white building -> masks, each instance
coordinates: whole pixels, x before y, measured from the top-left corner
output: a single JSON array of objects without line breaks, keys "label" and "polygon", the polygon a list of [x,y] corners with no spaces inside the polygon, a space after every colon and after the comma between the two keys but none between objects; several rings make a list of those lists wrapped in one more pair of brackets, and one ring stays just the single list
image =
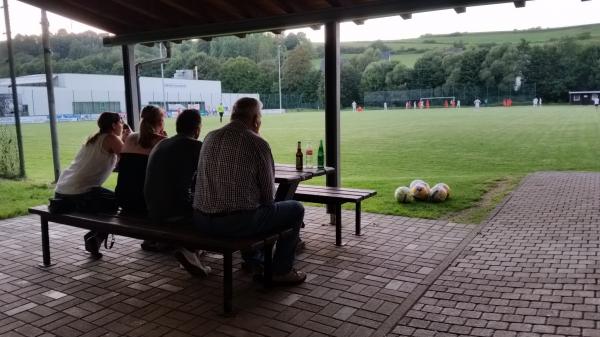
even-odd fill
[{"label": "white building", "polygon": [[[105,111],[125,112],[124,76],[116,75],[77,74],[60,73],[53,75],[55,103],[57,115],[85,115],[96,114]],[[162,106],[166,103],[167,111],[171,114],[189,107],[193,107],[203,111],[213,111],[221,102],[228,110],[239,97],[247,96],[259,99],[259,94],[235,94],[221,93],[221,81],[212,81],[168,78],[140,77],[140,94],[142,107],[149,104]],[[45,74],[16,77],[21,116],[48,116],[48,104]],[[0,100],[9,104],[12,109],[10,78],[2,78],[0,82]]]}]

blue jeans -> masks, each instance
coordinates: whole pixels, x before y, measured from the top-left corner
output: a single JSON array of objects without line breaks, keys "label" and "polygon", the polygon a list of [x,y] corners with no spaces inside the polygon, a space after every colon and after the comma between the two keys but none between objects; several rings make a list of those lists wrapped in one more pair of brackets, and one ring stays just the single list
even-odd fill
[{"label": "blue jeans", "polygon": [[[279,231],[290,228],[293,229],[293,234],[278,240],[273,260],[273,273],[279,275],[287,273],[292,270],[295,257],[295,249],[298,241],[300,228],[303,221],[304,213],[304,208],[301,203],[293,200],[275,202],[275,204],[268,206],[262,206],[255,210],[233,212],[232,214],[211,216],[197,211],[194,214],[194,226],[202,233],[213,236],[218,236],[234,238],[241,238],[254,236]],[[251,256],[244,254],[244,259],[248,260]]]}]

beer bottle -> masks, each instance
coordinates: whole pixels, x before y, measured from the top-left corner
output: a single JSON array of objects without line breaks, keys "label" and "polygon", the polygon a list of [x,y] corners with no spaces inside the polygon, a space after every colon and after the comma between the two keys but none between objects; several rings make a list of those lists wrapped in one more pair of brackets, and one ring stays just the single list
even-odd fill
[{"label": "beer bottle", "polygon": [[317,156],[317,163],[318,169],[323,169],[324,167],[324,153],[323,144],[323,140],[320,140],[320,143]]},{"label": "beer bottle", "polygon": [[301,171],[303,168],[303,155],[301,147],[301,143],[299,140],[298,143],[296,155],[296,170],[297,170]]}]

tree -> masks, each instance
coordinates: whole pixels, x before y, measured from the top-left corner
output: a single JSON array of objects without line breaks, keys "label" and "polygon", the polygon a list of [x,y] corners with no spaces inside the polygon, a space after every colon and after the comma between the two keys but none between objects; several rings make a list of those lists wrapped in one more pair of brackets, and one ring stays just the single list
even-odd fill
[{"label": "tree", "polygon": [[259,77],[260,73],[259,69],[256,63],[249,59],[244,57],[229,58],[222,66],[221,73],[222,88],[224,92],[240,93],[245,92],[256,92],[257,87],[256,78]]},{"label": "tree", "polygon": [[443,58],[441,53],[437,52],[430,52],[417,60],[413,68],[413,78],[411,82],[411,88],[435,88],[442,85],[446,82],[446,74],[442,64]]},{"label": "tree", "polygon": [[369,47],[380,51],[381,52],[388,52],[393,50],[381,40],[377,40],[375,41],[369,45]]},{"label": "tree", "polygon": [[403,64],[398,62],[396,63],[391,72],[388,73],[386,77],[386,84],[390,90],[402,90],[407,89],[410,82],[412,78],[412,71],[407,67]]},{"label": "tree", "polygon": [[340,103],[342,107],[347,107],[351,105],[352,101],[361,101],[360,89],[361,75],[349,62],[342,62],[341,68],[340,81]]},{"label": "tree", "polygon": [[460,86],[464,89],[475,93],[483,85],[479,75],[481,70],[482,62],[485,60],[488,50],[483,48],[473,48],[461,53],[458,62],[454,63],[454,67],[450,72],[446,82],[446,86]]},{"label": "tree", "polygon": [[369,48],[362,53],[356,56],[350,58],[350,62],[355,68],[358,72],[362,74],[370,63],[379,61],[381,58],[381,53],[377,49]]},{"label": "tree", "polygon": [[282,68],[282,88],[289,93],[299,93],[303,92],[304,87],[307,75],[314,69],[311,62],[312,55],[309,49],[301,45],[300,46],[288,52]]},{"label": "tree", "polygon": [[218,59],[201,52],[189,58],[187,63],[185,64],[185,68],[190,69],[197,67],[198,73],[198,79],[207,80],[218,80],[220,75],[221,67],[221,63]]},{"label": "tree", "polygon": [[380,91],[387,90],[390,88],[388,74],[392,72],[397,63],[398,62],[392,61],[377,61],[379,62],[374,62],[368,65],[362,75],[361,82],[361,88],[363,92],[374,91]]},{"label": "tree", "polygon": [[301,32],[297,34],[293,33],[287,34],[283,40],[283,45],[284,45],[286,49],[290,51],[303,44],[311,44],[310,40],[307,38],[305,33]]},{"label": "tree", "polygon": [[521,52],[516,46],[509,44],[503,44],[490,49],[481,65],[480,78],[486,86],[499,88],[504,91],[510,90],[513,86],[517,77],[522,77],[525,69],[528,63],[528,55]]}]

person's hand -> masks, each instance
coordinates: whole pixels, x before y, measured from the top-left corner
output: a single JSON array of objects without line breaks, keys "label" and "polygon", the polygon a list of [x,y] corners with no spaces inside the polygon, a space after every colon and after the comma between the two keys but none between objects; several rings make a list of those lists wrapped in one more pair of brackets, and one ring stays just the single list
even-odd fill
[{"label": "person's hand", "polygon": [[123,124],[123,130],[122,128],[121,138],[123,142],[124,142],[129,135],[130,133],[131,135],[131,130],[129,126],[127,124]]}]

